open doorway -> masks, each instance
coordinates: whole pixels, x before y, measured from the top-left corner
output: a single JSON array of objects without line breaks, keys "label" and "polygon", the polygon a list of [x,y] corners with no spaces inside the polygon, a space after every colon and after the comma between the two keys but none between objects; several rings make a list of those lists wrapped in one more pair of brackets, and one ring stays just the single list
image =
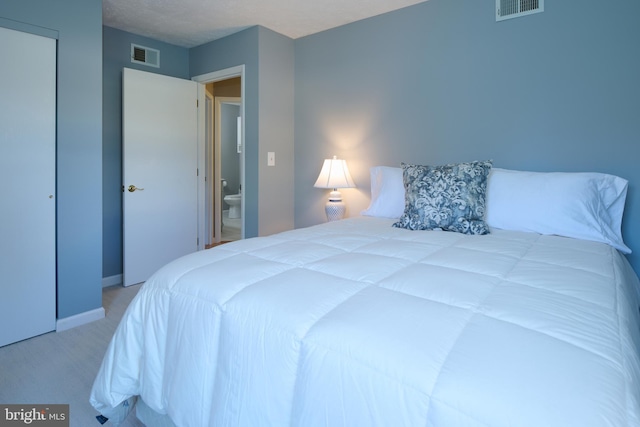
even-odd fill
[{"label": "open doorway", "polygon": [[244,114],[243,95],[243,79],[244,65],[192,78],[204,86],[204,96],[205,108],[202,117],[205,126],[201,127],[203,146],[201,150],[204,161],[199,165],[200,170],[204,170],[202,199],[204,203],[199,207],[202,214],[201,226],[203,231],[201,236],[205,249],[221,243],[244,238],[245,211],[244,206],[244,126],[242,119]]},{"label": "open doorway", "polygon": [[241,76],[228,79],[206,83],[205,88],[207,101],[206,108],[206,164],[205,164],[207,188],[207,228],[209,232],[206,237],[206,247],[210,247],[216,244],[242,239],[242,179],[243,175],[242,164],[241,91]]},{"label": "open doorway", "polygon": [[221,218],[220,229],[213,228],[220,231],[220,242],[227,242],[242,239],[242,215],[241,211],[242,191],[241,177],[243,176],[243,166],[241,161],[242,147],[241,134],[242,136],[241,97],[219,96],[214,96],[214,159],[219,158],[219,162],[214,162],[214,167],[219,168],[221,179],[220,205],[222,212],[215,210],[215,215]]}]

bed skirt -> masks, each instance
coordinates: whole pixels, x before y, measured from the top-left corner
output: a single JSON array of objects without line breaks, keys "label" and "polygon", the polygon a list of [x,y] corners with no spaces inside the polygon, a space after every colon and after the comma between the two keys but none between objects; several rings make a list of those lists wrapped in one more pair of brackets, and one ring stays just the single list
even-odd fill
[{"label": "bed skirt", "polygon": [[146,404],[143,399],[139,398],[135,407],[136,411],[136,416],[145,426],[152,427],[177,427],[166,414],[161,414],[155,411]]}]

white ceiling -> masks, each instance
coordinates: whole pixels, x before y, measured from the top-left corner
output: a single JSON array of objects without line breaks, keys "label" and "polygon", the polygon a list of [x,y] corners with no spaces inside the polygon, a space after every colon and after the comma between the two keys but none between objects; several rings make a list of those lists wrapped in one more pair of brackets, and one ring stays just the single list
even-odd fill
[{"label": "white ceiling", "polygon": [[427,0],[103,0],[103,25],[115,28],[187,48],[196,46],[228,35],[255,25],[263,26],[294,39],[426,1]]}]

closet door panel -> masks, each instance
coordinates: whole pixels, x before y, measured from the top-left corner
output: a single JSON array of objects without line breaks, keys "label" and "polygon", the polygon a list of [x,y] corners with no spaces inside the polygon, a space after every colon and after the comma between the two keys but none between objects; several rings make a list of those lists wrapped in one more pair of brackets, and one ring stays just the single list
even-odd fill
[{"label": "closet door panel", "polygon": [[56,40],[0,27],[0,57],[2,61],[0,68],[0,196],[2,200],[0,215],[0,345],[5,345],[54,330],[56,321],[55,196],[56,66]]}]

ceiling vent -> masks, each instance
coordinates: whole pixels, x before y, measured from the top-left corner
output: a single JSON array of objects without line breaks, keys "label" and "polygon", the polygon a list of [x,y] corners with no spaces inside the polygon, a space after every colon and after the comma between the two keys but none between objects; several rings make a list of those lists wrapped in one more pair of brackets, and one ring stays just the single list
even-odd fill
[{"label": "ceiling vent", "polygon": [[160,54],[159,50],[154,49],[138,45],[131,44],[131,62],[133,63],[142,64],[158,68],[160,67]]},{"label": "ceiling vent", "polygon": [[501,21],[507,19],[524,16],[545,11],[544,10],[544,0],[496,0],[496,21]]}]

